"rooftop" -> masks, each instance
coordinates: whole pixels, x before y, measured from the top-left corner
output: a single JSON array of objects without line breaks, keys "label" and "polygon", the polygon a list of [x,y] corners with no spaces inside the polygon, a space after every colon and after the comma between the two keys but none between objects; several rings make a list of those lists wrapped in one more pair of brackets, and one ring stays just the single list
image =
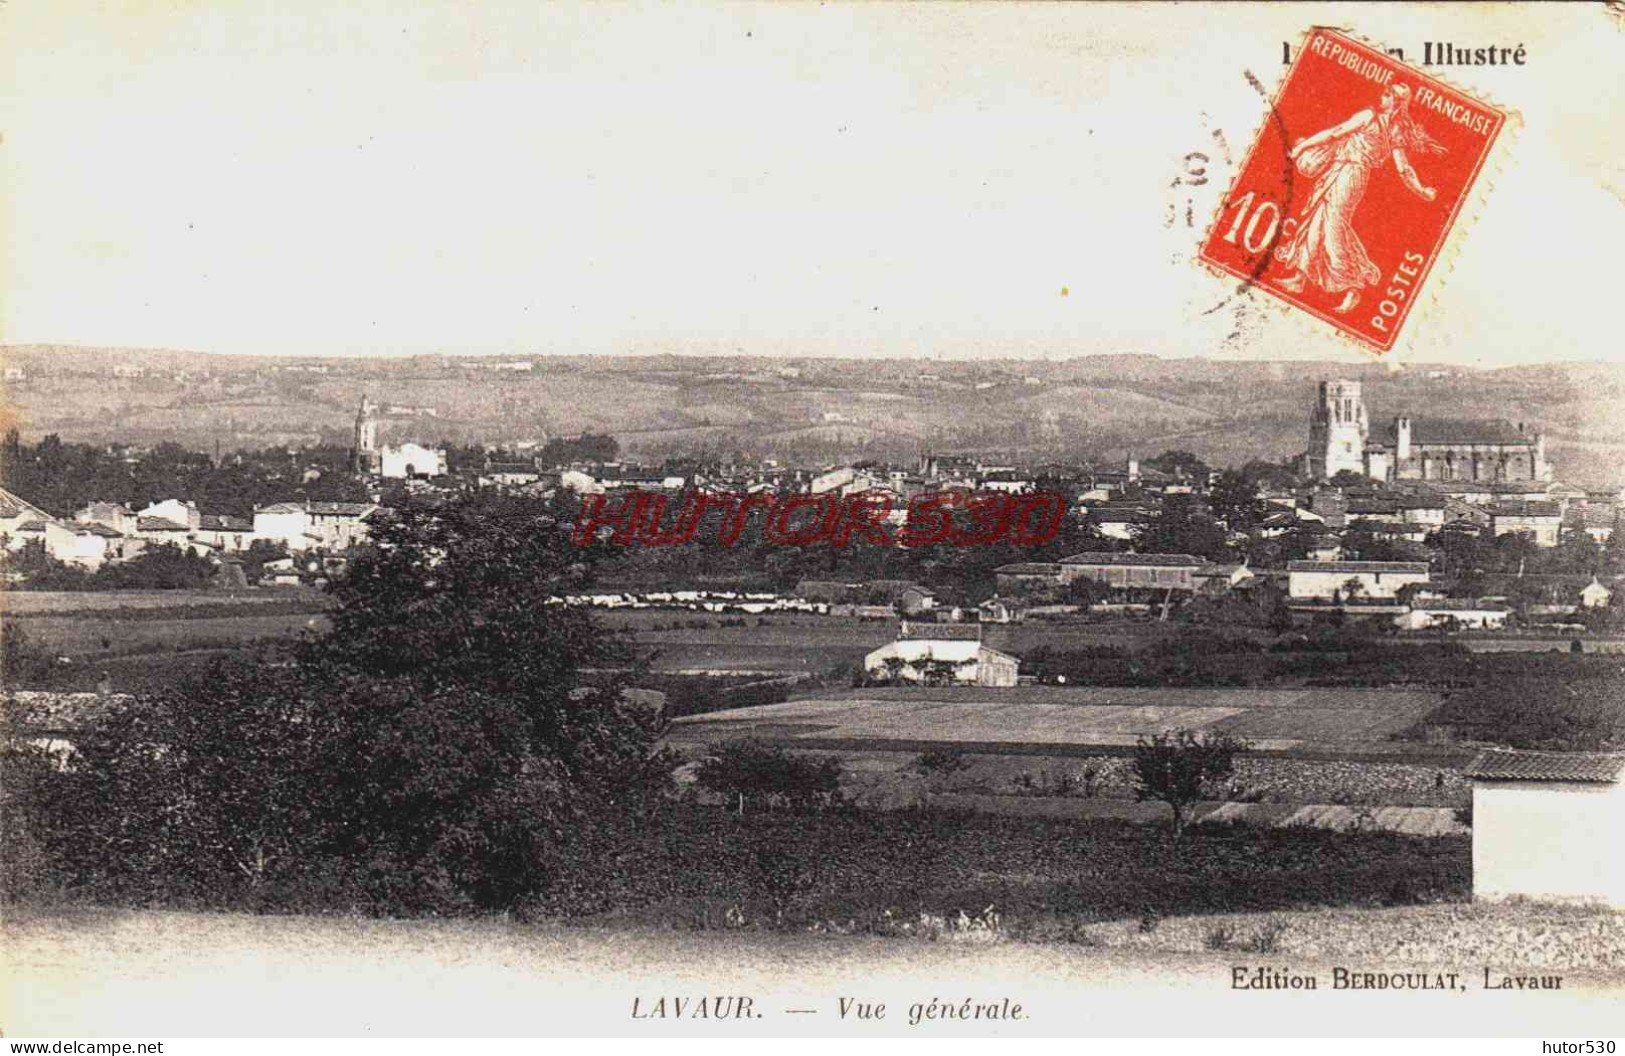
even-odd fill
[{"label": "rooftop", "polygon": [[920,623],[905,621],[900,624],[897,640],[926,641],[981,641],[982,629],[979,624],[950,624]]},{"label": "rooftop", "polygon": [[26,513],[42,518],[47,518],[48,514],[12,493],[0,487],[0,519],[11,519]]},{"label": "rooftop", "polygon": [[1287,571],[1292,572],[1368,573],[1397,572],[1425,574],[1429,572],[1429,565],[1425,562],[1334,561],[1293,560],[1288,562]]},{"label": "rooftop", "polygon": [[1201,558],[1187,554],[1140,554],[1109,552],[1084,552],[1061,559],[1065,565],[1091,565],[1145,567],[1178,567],[1201,568],[1206,562]]},{"label": "rooftop", "polygon": [[1464,773],[1467,777],[1483,780],[1519,780],[1611,783],[1618,780],[1625,767],[1625,753],[1569,753],[1499,750],[1489,750],[1480,753]]},{"label": "rooftop", "polygon": [[[1533,445],[1535,441],[1534,431],[1523,432],[1511,422],[1504,419],[1466,419],[1416,418],[1411,421],[1411,444],[1522,444]],[[1395,423],[1391,421],[1382,429],[1380,441],[1391,446],[1397,443]]]},{"label": "rooftop", "polygon": [[1527,501],[1529,502],[1501,502],[1490,506],[1489,511],[1494,517],[1542,517],[1557,518],[1562,516],[1560,504],[1549,502]]}]

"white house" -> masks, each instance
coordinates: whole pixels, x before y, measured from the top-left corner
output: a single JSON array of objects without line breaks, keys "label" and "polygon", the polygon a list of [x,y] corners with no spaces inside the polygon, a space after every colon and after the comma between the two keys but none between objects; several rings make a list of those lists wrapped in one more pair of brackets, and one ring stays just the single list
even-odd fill
[{"label": "white house", "polygon": [[75,513],[74,520],[81,524],[100,524],[117,532],[122,535],[134,535],[137,528],[137,515],[126,506],[122,504],[98,501],[89,504]]},{"label": "white house", "polygon": [[982,602],[978,607],[978,615],[981,622],[1003,624],[1022,622],[1025,617],[1025,608],[1015,601],[994,596]]},{"label": "white house", "polygon": [[1469,629],[1503,629],[1511,611],[1510,607],[1503,603],[1470,599],[1419,599],[1412,602],[1411,610],[1395,618],[1396,625],[1408,630],[1421,630],[1439,627]]},{"label": "white house", "polygon": [[1287,562],[1290,598],[1332,598],[1334,593],[1348,601],[1350,579],[1359,583],[1359,595],[1365,598],[1393,599],[1403,587],[1416,583],[1425,584],[1429,582],[1429,565],[1424,562],[1319,561],[1296,560]]},{"label": "white house", "polygon": [[1605,607],[1609,602],[1613,593],[1606,587],[1601,584],[1594,575],[1591,582],[1579,592],[1582,608],[1598,608]]},{"label": "white house", "polygon": [[118,561],[139,551],[145,545],[141,541],[128,539],[119,532],[100,524],[84,524],[70,523],[65,525],[73,534],[72,539],[59,541],[55,548],[51,546],[52,540],[48,538],[47,544],[52,556],[58,560],[94,571],[109,561]]},{"label": "white house", "polygon": [[1563,517],[1563,510],[1557,503],[1540,501],[1514,501],[1494,504],[1489,509],[1493,533],[1497,536],[1513,533],[1525,533],[1531,536],[1536,545],[1549,547],[1558,545]]},{"label": "white house", "polygon": [[183,522],[173,521],[163,517],[142,515],[137,518],[135,534],[137,538],[162,545],[184,546],[191,539],[191,529]]},{"label": "white house", "polygon": [[445,475],[447,471],[447,457],[444,449],[430,449],[414,443],[406,442],[397,447],[384,447],[379,453],[380,476],[393,479],[425,478]]},{"label": "white house", "polygon": [[284,543],[292,552],[316,548],[339,550],[365,541],[368,535],[367,519],[377,507],[369,503],[307,502],[278,503],[255,509],[252,538]]},{"label": "white house", "polygon": [[253,523],[245,519],[224,515],[203,514],[200,520],[200,526],[194,534],[195,539],[217,550],[228,552],[244,550],[250,546],[253,535]]},{"label": "white house", "polygon": [[1618,836],[1625,821],[1625,754],[1587,754],[1495,750],[1481,753],[1465,773],[1473,782],[1473,878],[1475,898],[1498,898],[1519,895],[1548,899],[1600,901],[1616,908],[1625,907],[1625,864],[1618,852]]},{"label": "white house", "polygon": [[892,660],[902,681],[922,683],[933,679],[942,665],[948,665],[944,676],[953,683],[994,687],[1008,687],[1017,685],[1019,660],[1015,657],[982,644],[980,624],[918,624],[902,621],[897,640],[870,652],[865,658],[865,668],[874,678],[890,677],[887,660]]},{"label": "white house", "polygon": [[172,499],[152,504],[137,512],[138,518],[152,518],[170,522],[194,531],[201,526],[201,514],[195,502]]},{"label": "white house", "polygon": [[582,471],[574,469],[566,469],[560,473],[560,482],[561,486],[578,494],[596,494],[600,495],[605,493],[605,487],[590,475]]}]

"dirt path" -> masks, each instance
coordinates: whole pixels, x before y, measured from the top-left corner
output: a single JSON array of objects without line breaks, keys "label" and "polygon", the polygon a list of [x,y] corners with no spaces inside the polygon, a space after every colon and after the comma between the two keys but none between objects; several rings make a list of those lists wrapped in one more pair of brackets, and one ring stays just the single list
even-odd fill
[{"label": "dirt path", "polygon": [[[1281,826],[1301,825],[1344,831],[1361,828],[1424,836],[1467,834],[1472,830],[1456,821],[1452,808],[1403,806],[1361,807],[1341,805],[1209,802],[1196,805],[1192,813],[1195,821],[1241,821],[1256,825]],[[925,805],[947,809],[970,809],[979,813],[1012,816],[1087,819],[1109,818],[1148,824],[1167,824],[1169,809],[1165,804],[1124,800],[936,793],[926,795]]]},{"label": "dirt path", "polygon": [[[1114,945],[1091,946],[722,932],[595,930],[480,922],[398,922],[123,911],[7,923],[0,1025],[8,1038],[338,1035],[531,1035],[545,1033],[905,1035],[1068,1034],[1099,1035],[1534,1035],[1603,1036],[1616,1031],[1619,973],[1566,969],[1561,991],[1512,994],[1482,989],[1483,967],[1475,958],[1440,966],[1465,981],[1461,991],[1354,993],[1332,990],[1334,968],[1351,964],[1390,971],[1417,970],[1405,960],[1352,960],[1308,952],[1314,934],[1355,921],[1361,934],[1457,928],[1474,907],[1420,907],[1410,910],[1284,915],[1286,944],[1278,954],[1202,950],[1170,920],[1156,936],[1111,924]],[[633,1019],[633,1001],[646,1013],[660,997],[750,997],[750,1020]],[[967,999],[985,1006],[1020,1003],[1024,1019],[908,1024],[911,1004],[959,1003]],[[1317,992],[1236,992],[1232,973],[1262,966],[1318,979]],[[841,997],[887,1004],[885,1021],[841,1020]],[[1417,921],[1440,909],[1458,923]]]}]

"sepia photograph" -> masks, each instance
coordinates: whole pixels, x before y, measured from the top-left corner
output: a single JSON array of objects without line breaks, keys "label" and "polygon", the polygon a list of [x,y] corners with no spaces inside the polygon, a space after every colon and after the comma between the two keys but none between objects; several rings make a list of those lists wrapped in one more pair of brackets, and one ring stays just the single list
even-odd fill
[{"label": "sepia photograph", "polygon": [[1609,1052],[1625,995],[1625,353],[1618,313],[1625,209],[1625,7],[1618,3],[487,2],[483,0],[0,0],[0,371],[0,1035],[11,1052],[242,1052],[249,1039],[1301,1038],[1528,1039],[1519,1052]]}]

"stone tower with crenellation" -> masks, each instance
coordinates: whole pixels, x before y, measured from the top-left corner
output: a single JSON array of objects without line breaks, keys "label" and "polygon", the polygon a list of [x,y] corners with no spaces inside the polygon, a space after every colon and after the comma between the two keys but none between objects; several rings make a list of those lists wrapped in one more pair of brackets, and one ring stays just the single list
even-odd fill
[{"label": "stone tower with crenellation", "polygon": [[1369,435],[1369,424],[1359,382],[1340,379],[1320,382],[1318,400],[1312,417],[1308,455],[1310,475],[1317,479],[1330,479],[1343,469],[1365,474],[1365,452]]}]

